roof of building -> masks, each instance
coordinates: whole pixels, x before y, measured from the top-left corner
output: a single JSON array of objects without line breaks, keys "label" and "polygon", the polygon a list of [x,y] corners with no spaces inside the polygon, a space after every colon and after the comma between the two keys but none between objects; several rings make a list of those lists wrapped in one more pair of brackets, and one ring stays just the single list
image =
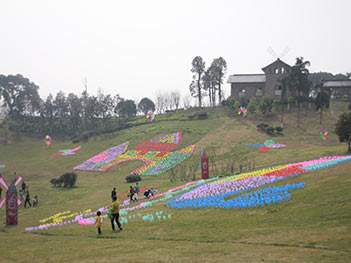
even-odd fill
[{"label": "roof of building", "polygon": [[323,83],[323,87],[330,88],[339,88],[350,87],[351,89],[351,79],[349,80],[327,80]]},{"label": "roof of building", "polygon": [[291,66],[278,58],[276,58],[278,59],[268,65],[262,68],[263,71],[266,71],[264,70],[272,66],[277,63],[280,63],[288,67],[289,68],[291,68]]},{"label": "roof of building", "polygon": [[229,76],[227,83],[262,83],[266,82],[266,78],[265,74],[235,74]]}]

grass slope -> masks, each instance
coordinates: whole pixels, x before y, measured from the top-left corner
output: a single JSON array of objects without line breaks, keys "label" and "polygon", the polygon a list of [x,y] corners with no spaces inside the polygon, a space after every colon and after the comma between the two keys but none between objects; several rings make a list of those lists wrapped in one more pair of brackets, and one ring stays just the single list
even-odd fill
[{"label": "grass slope", "polygon": [[[143,262],[147,261],[160,262],[312,262],[350,262],[351,258],[351,212],[350,175],[351,164],[346,164],[316,173],[311,173],[282,182],[304,181],[306,185],[304,189],[293,191],[292,201],[265,208],[241,209],[197,209],[173,210],[163,206],[148,208],[140,213],[161,209],[172,214],[172,219],[158,223],[129,222],[121,233],[111,233],[109,221],[104,222],[102,238],[96,238],[95,227],[83,227],[75,225],[33,233],[23,233],[26,226],[38,225],[39,220],[56,213],[69,210],[78,211],[89,208],[96,209],[109,203],[111,188],[117,185],[120,198],[125,198],[128,186],[124,181],[124,176],[141,163],[136,162],[122,165],[106,173],[79,173],[78,187],[68,190],[50,188],[49,179],[61,174],[100,151],[128,140],[132,146],[161,133],[167,133],[182,129],[184,133],[183,146],[194,143],[200,148],[205,146],[210,153],[215,151],[215,158],[220,162],[233,161],[237,164],[254,159],[256,166],[263,166],[317,158],[324,155],[344,154],[346,146],[338,143],[335,135],[331,134],[329,141],[321,141],[318,136],[319,128],[317,116],[311,114],[304,117],[305,130],[298,130],[294,127],[295,119],[291,116],[287,118],[285,136],[277,138],[277,142],[287,144],[288,148],[262,153],[246,147],[245,143],[259,143],[270,137],[256,131],[255,124],[260,120],[250,119],[241,120],[229,118],[222,109],[211,111],[209,121],[184,121],[183,113],[162,117],[154,125],[145,125],[108,135],[95,138],[87,143],[82,143],[82,151],[75,156],[69,157],[49,158],[59,149],[71,147],[70,143],[56,141],[52,149],[46,149],[41,141],[26,139],[19,140],[12,144],[0,147],[0,162],[6,165],[5,176],[7,180],[11,181],[13,170],[23,176],[29,185],[32,194],[38,194],[40,199],[40,207],[33,209],[20,209],[19,224],[16,228],[0,227],[0,262],[97,262]],[[143,178],[142,186],[159,185],[163,191],[183,182],[170,182],[166,173],[160,176]],[[332,112],[326,114],[324,126],[332,130],[335,119]],[[4,218],[4,208],[0,212],[0,218]],[[196,156],[187,162],[198,161]],[[276,123],[278,119],[272,118],[271,122]]]}]

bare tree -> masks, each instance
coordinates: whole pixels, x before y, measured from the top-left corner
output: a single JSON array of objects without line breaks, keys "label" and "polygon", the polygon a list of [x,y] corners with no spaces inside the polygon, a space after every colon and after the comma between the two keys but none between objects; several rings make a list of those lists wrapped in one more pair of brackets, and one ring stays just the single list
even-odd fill
[{"label": "bare tree", "polygon": [[176,107],[175,108],[175,110],[178,110],[180,103],[180,98],[181,96],[179,91],[172,91],[170,94],[171,99],[172,103],[172,106]]},{"label": "bare tree", "polygon": [[183,96],[182,100],[183,108],[185,109],[189,109],[191,106],[191,100],[190,96],[184,95],[186,96]]},{"label": "bare tree", "polygon": [[156,110],[159,114],[164,112],[167,106],[167,102],[166,99],[165,94],[160,91],[159,90],[156,94]]}]

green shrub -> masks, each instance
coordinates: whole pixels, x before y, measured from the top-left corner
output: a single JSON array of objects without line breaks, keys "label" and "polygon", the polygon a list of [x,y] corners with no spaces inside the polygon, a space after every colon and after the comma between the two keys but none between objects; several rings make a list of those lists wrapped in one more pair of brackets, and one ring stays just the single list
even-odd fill
[{"label": "green shrub", "polygon": [[127,183],[132,183],[141,181],[141,176],[137,174],[131,174],[125,177]]}]

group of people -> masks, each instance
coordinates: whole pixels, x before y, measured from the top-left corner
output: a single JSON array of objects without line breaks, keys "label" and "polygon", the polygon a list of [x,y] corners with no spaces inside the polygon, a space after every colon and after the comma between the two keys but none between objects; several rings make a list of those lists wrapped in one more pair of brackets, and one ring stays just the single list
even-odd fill
[{"label": "group of people", "polygon": [[138,199],[138,195],[140,191],[140,190],[138,182],[137,182],[135,186],[130,186],[129,192],[128,195],[130,199],[131,202],[137,202],[139,198]]},{"label": "group of people", "polygon": [[[111,195],[112,203],[110,207],[110,211],[109,215],[111,223],[112,230],[115,231],[116,231],[115,226],[116,223],[119,229],[119,230],[123,230],[121,224],[119,220],[119,212],[120,204],[117,197],[117,191],[115,187],[114,187],[111,192]],[[101,211],[97,211],[96,215],[95,224],[98,234],[101,235],[102,233],[101,229],[102,227],[102,216]]]},{"label": "group of people", "polygon": [[[123,230],[120,221],[119,222],[120,214],[119,216],[120,203],[118,200],[116,187],[114,187],[111,192],[111,197],[112,203],[110,207],[109,217],[111,222],[111,226],[113,231],[116,231],[115,223],[119,229],[119,230]],[[140,191],[140,188],[138,182],[134,186],[130,186],[130,188],[128,194],[129,197],[131,202],[134,201],[132,202],[138,201],[138,195]],[[101,235],[102,231],[101,232],[102,224],[102,216],[101,211],[97,211],[96,216],[95,223],[95,227],[96,225],[98,235]],[[144,194],[145,198],[149,198],[154,195],[157,191],[153,188],[149,188],[144,191]]]},{"label": "group of people", "polygon": [[[27,206],[32,207],[37,207],[39,204],[38,196],[36,194],[33,199],[31,199],[28,185],[23,181],[20,188],[19,193],[20,200],[23,202],[24,200],[24,208],[27,208]],[[0,186],[0,199],[2,196],[2,192],[3,190]],[[16,178],[16,173],[14,175]]]}]

